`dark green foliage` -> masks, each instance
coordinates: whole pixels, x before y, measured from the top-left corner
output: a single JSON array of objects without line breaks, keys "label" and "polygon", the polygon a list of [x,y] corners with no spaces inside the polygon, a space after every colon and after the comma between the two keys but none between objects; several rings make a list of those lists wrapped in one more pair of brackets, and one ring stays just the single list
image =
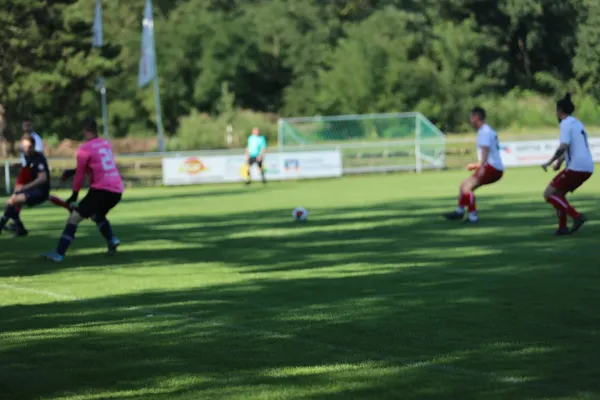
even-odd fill
[{"label": "dark green foliage", "polygon": [[[465,128],[465,113],[476,101],[500,108],[502,101],[494,100],[526,90],[528,96],[552,96],[571,89],[592,116],[600,99],[600,3],[593,0],[500,0],[496,2],[465,0],[336,0],[328,1],[154,0],[158,64],[165,129],[169,135],[207,135],[211,138],[179,138],[180,143],[218,147],[227,122],[236,120],[236,113],[242,109],[285,116],[349,114],[419,110],[447,132]],[[7,7],[0,8],[0,104],[5,107],[9,131],[16,131],[23,114],[35,114],[40,132],[60,138],[78,137],[77,122],[83,115],[100,115],[100,101],[93,84],[99,74],[107,77],[111,136],[150,135],[155,131],[154,99],[151,88],[137,89],[137,79],[143,0],[103,2],[104,49],[91,49],[91,29],[95,0],[7,0]],[[515,120],[534,120],[534,126],[547,118],[537,115]],[[223,86],[227,83],[227,111],[223,111]],[[505,127],[517,122],[504,119],[498,123]],[[384,129],[376,134],[385,138],[389,133]],[[180,132],[183,117],[187,127]]]}]

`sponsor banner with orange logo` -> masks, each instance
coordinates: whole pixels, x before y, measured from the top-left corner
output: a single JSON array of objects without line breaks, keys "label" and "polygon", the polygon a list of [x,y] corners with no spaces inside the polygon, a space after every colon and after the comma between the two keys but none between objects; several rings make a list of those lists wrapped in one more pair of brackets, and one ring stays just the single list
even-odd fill
[{"label": "sponsor banner with orange logo", "polygon": [[189,157],[181,157],[165,158],[162,160],[163,182],[166,185],[184,185],[202,183],[219,182],[223,181],[223,177],[226,163],[225,157],[219,156],[208,156],[204,157],[198,156],[191,156]]},{"label": "sponsor banner with orange logo", "polygon": [[[245,178],[245,174],[248,167],[245,156],[243,154],[232,156],[197,156],[164,158],[162,162],[163,176],[163,185],[183,185],[226,182],[242,182]],[[303,179],[314,178],[337,177],[342,176],[342,159],[340,151],[314,151],[312,152],[267,153],[263,162],[263,167],[267,180]],[[256,164],[249,168],[253,180],[260,180],[260,170]]]}]

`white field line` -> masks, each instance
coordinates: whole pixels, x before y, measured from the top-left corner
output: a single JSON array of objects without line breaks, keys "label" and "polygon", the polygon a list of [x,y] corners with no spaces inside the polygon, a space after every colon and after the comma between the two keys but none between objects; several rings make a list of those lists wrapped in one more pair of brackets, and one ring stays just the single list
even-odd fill
[{"label": "white field line", "polygon": [[6,289],[7,290],[11,290],[19,292],[30,293],[40,295],[51,298],[61,300],[68,300],[72,301],[79,300],[74,297],[53,292],[44,290],[34,289],[29,288],[16,285],[6,284],[0,284],[0,288]]},{"label": "white field line", "polygon": [[[428,368],[450,374],[484,378],[507,384],[528,386],[560,392],[568,391],[556,386],[531,382],[526,377],[518,376],[506,376],[491,372],[480,370],[473,370],[439,364],[436,358],[423,361],[412,361],[402,357],[379,354],[374,352],[366,351],[309,339],[285,333],[258,329],[241,325],[227,323],[216,320],[197,318],[190,315],[166,313],[142,307],[122,307],[115,306],[127,310],[136,311],[151,316],[179,319],[202,322],[214,327],[220,327],[261,336],[265,336],[285,338],[309,345],[325,348],[344,353],[363,355],[382,361],[393,361],[397,367],[410,369],[419,368]],[[30,288],[13,284],[0,283],[0,288],[16,292],[30,293],[58,300],[77,301],[88,301],[93,299],[80,298],[51,291]],[[591,395],[591,393],[576,391],[578,395]]]}]

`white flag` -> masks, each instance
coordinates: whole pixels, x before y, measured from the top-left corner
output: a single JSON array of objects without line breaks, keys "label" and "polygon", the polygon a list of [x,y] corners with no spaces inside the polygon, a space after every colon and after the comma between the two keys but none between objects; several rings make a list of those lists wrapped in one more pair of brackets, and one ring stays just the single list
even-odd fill
[{"label": "white flag", "polygon": [[156,64],[155,53],[154,34],[153,23],[152,6],[150,0],[146,0],[143,22],[141,46],[141,53],[139,67],[138,84],[140,88],[145,86],[153,80],[156,76]]},{"label": "white flag", "polygon": [[102,47],[103,42],[102,21],[101,0],[96,0],[96,4],[94,21],[93,26],[93,32],[92,47]]}]

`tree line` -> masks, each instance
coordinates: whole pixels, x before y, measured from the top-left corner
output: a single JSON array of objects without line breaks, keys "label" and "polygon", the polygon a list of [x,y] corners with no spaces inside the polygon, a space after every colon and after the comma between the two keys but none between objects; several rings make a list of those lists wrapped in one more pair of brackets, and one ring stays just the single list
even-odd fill
[{"label": "tree line", "polygon": [[[240,126],[270,124],[275,115],[288,116],[355,114],[397,111],[420,111],[446,132],[465,130],[465,112],[476,103],[504,112],[497,122],[501,124],[541,125],[553,122],[552,99],[570,90],[588,121],[600,125],[600,1],[594,0],[348,0],[154,0],[157,59],[165,130],[182,147],[196,146],[219,147],[223,137],[199,139],[235,120]],[[5,134],[19,131],[20,117],[34,114],[40,130],[59,139],[79,137],[77,122],[86,115],[100,115],[100,98],[94,87],[97,76],[106,76],[109,106],[109,129],[112,137],[155,135],[155,119],[152,89],[136,87],[144,0],[116,0],[103,2],[104,47],[91,49],[91,31],[95,0],[9,0],[0,10],[0,113],[5,122]]]}]

